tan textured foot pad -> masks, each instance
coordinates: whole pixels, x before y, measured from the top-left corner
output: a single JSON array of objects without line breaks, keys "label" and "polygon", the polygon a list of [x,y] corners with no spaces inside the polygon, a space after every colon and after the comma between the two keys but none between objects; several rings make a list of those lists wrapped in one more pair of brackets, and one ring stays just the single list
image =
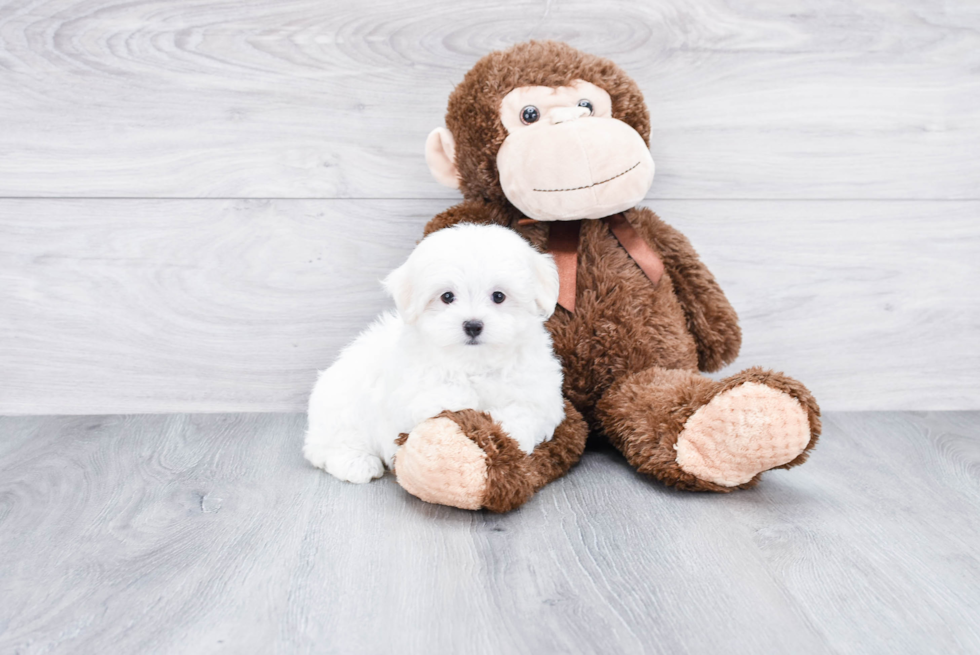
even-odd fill
[{"label": "tan textured foot pad", "polygon": [[427,502],[474,510],[481,508],[487,487],[487,470],[486,455],[480,447],[465,435],[457,424],[449,418],[439,417],[424,421],[414,428],[396,455],[395,470],[397,481],[405,490],[422,500]]},{"label": "tan textured foot pad", "polygon": [[677,453],[676,461],[681,469],[703,480],[727,487],[733,487],[747,482],[760,472],[788,463],[802,453],[810,440],[810,429],[806,411],[796,399],[786,393],[758,383],[748,382],[721,393],[700,408],[687,420],[675,446]]}]

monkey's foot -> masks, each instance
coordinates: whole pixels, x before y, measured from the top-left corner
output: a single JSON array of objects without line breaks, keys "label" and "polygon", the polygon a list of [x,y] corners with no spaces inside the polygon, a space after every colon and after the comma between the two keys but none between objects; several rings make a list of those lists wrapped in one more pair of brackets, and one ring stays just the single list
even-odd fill
[{"label": "monkey's foot", "polygon": [[777,374],[770,374],[757,381],[747,381],[719,393],[687,419],[675,445],[676,461],[681,470],[703,480],[725,487],[733,487],[747,483],[764,471],[789,464],[801,456],[815,438],[812,434],[807,410],[798,399],[778,387],[791,380]]},{"label": "monkey's foot", "polygon": [[456,423],[445,417],[438,417],[423,422],[414,428],[396,455],[394,468],[397,480],[405,490],[424,501],[467,509],[480,509],[486,491],[487,477],[485,452],[463,433]]},{"label": "monkey's foot", "polygon": [[527,468],[528,457],[487,414],[470,410],[458,412],[445,412],[416,426],[403,442],[395,458],[394,468],[398,482],[409,493],[427,502],[474,510],[484,508],[499,512],[507,511],[524,503],[535,492]]}]

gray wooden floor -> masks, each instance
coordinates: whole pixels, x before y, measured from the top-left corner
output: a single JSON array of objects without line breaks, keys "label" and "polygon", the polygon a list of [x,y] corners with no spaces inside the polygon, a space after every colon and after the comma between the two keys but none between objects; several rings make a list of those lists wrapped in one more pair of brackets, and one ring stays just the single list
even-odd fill
[{"label": "gray wooden floor", "polygon": [[980,413],[953,413],[831,413],[820,445],[810,462],[798,470],[774,472],[758,489],[728,496],[686,494],[668,490],[633,473],[616,452],[600,447],[589,451],[571,475],[547,488],[520,511],[500,516],[427,505],[405,494],[390,477],[363,487],[342,483],[306,466],[299,453],[304,417],[294,414],[166,415],[83,417],[12,417],[0,419],[0,653],[302,652],[497,653],[596,652],[707,653],[980,653]]}]

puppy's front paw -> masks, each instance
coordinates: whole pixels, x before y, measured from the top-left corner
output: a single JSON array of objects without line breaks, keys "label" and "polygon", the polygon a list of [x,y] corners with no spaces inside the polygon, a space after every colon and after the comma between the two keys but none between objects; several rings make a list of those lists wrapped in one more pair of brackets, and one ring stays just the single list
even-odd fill
[{"label": "puppy's front paw", "polygon": [[335,450],[312,452],[307,448],[306,458],[315,466],[324,470],[339,479],[349,482],[361,484],[383,476],[384,468],[382,461],[376,456],[355,451],[341,451]]}]

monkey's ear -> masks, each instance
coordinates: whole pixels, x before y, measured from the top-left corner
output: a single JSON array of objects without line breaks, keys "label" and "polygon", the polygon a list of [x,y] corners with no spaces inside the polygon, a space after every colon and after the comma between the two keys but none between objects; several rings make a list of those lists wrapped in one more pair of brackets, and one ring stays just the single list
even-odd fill
[{"label": "monkey's ear", "polygon": [[429,135],[426,142],[425,151],[426,161],[434,178],[440,183],[451,188],[459,188],[458,170],[455,164],[455,143],[453,135],[447,128],[440,127],[433,130]]},{"label": "monkey's ear", "polygon": [[554,313],[559,295],[559,276],[557,267],[551,255],[539,253],[534,253],[535,260],[534,265],[536,282],[535,303],[543,317],[547,320]]}]

